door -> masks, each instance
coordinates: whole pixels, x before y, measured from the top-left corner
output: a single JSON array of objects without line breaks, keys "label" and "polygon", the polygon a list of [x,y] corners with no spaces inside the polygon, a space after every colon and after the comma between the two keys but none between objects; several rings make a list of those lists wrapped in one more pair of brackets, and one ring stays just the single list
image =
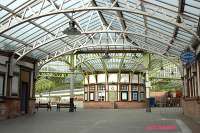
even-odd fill
[{"label": "door", "polygon": [[26,114],[28,113],[28,104],[29,100],[28,87],[28,83],[24,82],[22,82],[21,90],[20,94],[21,102],[21,113]]}]

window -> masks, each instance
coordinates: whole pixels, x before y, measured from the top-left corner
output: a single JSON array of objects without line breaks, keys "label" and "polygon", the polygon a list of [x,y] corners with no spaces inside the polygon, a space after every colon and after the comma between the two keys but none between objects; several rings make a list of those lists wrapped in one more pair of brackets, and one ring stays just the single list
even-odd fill
[{"label": "window", "polygon": [[140,91],[144,92],[145,91],[145,87],[144,86],[140,86]]},{"label": "window", "polygon": [[121,74],[121,78],[120,82],[123,83],[129,83],[129,74]]},{"label": "window", "polygon": [[132,91],[138,91],[138,86],[134,86],[132,85],[131,89],[132,87]]},{"label": "window", "polygon": [[121,85],[120,92],[121,90],[121,100],[123,101],[127,101],[128,99],[128,85]]},{"label": "window", "polygon": [[144,92],[140,92],[140,100],[143,101],[145,99]]},{"label": "window", "polygon": [[132,83],[138,83],[138,78],[139,78],[137,74],[133,74],[135,75],[132,75]]},{"label": "window", "polygon": [[94,101],[94,92],[90,92],[90,101]]},{"label": "window", "polygon": [[128,92],[127,91],[125,92],[121,92],[121,100],[123,101],[127,101],[128,99]]},{"label": "window", "polygon": [[83,93],[85,94],[84,97],[85,101],[89,100],[88,99],[87,96],[88,98],[87,92]]},{"label": "window", "polygon": [[17,96],[18,95],[19,83],[19,76],[15,75],[14,77],[13,75],[12,82],[12,86],[11,95],[13,96]]},{"label": "window", "polygon": [[97,78],[98,83],[105,83],[106,81],[106,74],[99,74],[98,73]]},{"label": "window", "polygon": [[132,100],[134,101],[138,101],[138,91],[133,91],[132,94]]},{"label": "window", "polygon": [[94,91],[95,89],[95,85],[90,85],[90,91]]},{"label": "window", "polygon": [[98,101],[105,101],[105,85],[99,85],[98,88]]},{"label": "window", "polygon": [[4,75],[0,75],[0,96],[3,96],[4,94]]},{"label": "window", "polygon": [[118,74],[109,74],[108,77],[108,82],[111,83],[116,83],[118,79]]},{"label": "window", "polygon": [[105,85],[99,85],[98,88],[98,90],[105,90]]},{"label": "window", "polygon": [[95,84],[96,83],[96,79],[95,75],[89,75],[89,83],[92,84],[90,83]]},{"label": "window", "polygon": [[128,85],[121,85],[121,91],[128,91]]}]

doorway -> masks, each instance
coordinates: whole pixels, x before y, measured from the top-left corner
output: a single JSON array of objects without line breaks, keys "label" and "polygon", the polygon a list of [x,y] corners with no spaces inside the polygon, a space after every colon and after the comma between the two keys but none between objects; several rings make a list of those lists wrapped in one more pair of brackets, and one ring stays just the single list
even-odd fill
[{"label": "doorway", "polygon": [[21,103],[21,113],[23,114],[27,114],[28,112],[28,106],[29,98],[28,87],[28,83],[26,82],[22,82],[21,87],[20,95]]}]

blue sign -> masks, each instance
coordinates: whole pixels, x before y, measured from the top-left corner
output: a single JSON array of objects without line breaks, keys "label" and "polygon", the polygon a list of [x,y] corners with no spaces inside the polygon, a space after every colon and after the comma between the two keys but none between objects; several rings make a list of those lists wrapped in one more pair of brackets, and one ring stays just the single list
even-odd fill
[{"label": "blue sign", "polygon": [[183,52],[180,56],[181,61],[185,64],[192,63],[195,59],[195,53],[191,51],[185,51],[187,52]]}]

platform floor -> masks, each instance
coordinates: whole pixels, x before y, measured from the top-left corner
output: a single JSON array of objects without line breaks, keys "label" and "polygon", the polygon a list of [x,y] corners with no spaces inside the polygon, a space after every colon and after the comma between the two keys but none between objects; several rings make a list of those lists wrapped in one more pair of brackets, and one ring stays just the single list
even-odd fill
[{"label": "platform floor", "polygon": [[71,113],[64,109],[60,112],[56,112],[54,109],[51,113],[43,109],[42,109],[33,116],[27,116],[19,117],[15,119],[11,119],[3,121],[0,121],[0,132],[3,133],[156,133],[191,133],[191,130],[187,126],[182,120],[178,118],[176,114],[168,113],[170,114],[164,114],[159,111],[155,111],[147,113],[144,109],[130,110],[132,109],[97,109],[93,110],[87,109],[80,109],[76,112]]}]

